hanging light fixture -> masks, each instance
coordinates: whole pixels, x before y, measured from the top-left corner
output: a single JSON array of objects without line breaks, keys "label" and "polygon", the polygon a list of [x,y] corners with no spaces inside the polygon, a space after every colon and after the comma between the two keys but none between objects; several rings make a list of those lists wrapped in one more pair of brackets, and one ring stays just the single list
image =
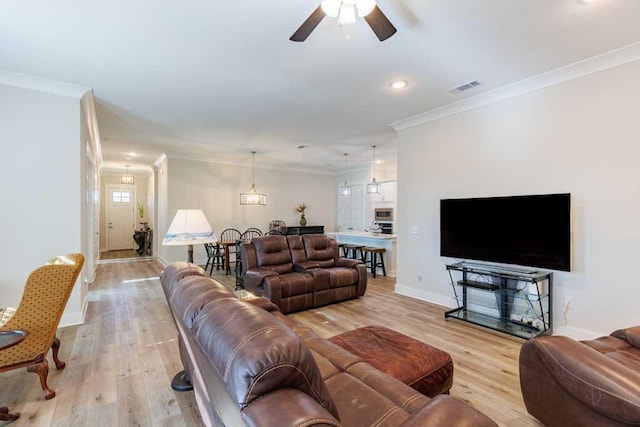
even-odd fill
[{"label": "hanging light fixture", "polygon": [[252,150],[252,184],[249,193],[240,193],[240,205],[259,205],[263,206],[266,205],[266,195],[257,192],[255,188],[255,156],[256,152]]},{"label": "hanging light fixture", "polygon": [[134,184],[134,176],[129,174],[128,168],[129,170],[129,165],[126,165],[126,172],[125,174],[121,176],[121,184],[125,184],[132,185]]},{"label": "hanging light fixture", "polygon": [[367,184],[367,193],[370,194],[379,194],[381,193],[380,184],[376,183],[375,172],[376,158],[375,154],[376,146],[374,145],[372,146],[373,150],[373,178],[371,182],[372,183]]},{"label": "hanging light fixture", "polygon": [[[345,179],[344,185],[340,188],[340,195],[344,197],[348,197],[351,196],[351,187],[347,185],[346,178]],[[348,154],[344,152],[345,166],[345,174],[347,171],[347,158]]]}]

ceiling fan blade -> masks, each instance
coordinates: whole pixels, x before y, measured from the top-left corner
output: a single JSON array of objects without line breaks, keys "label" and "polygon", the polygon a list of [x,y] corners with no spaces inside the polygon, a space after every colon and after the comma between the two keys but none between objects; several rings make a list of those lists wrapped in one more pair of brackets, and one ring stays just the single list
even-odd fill
[{"label": "ceiling fan blade", "polygon": [[380,9],[377,5],[370,14],[364,17],[364,18],[369,25],[380,41],[384,41],[394,35],[398,31]]},{"label": "ceiling fan blade", "polygon": [[291,41],[302,42],[306,40],[311,33],[323,19],[326,15],[320,6],[318,6],[315,10],[307,19],[290,38]]}]

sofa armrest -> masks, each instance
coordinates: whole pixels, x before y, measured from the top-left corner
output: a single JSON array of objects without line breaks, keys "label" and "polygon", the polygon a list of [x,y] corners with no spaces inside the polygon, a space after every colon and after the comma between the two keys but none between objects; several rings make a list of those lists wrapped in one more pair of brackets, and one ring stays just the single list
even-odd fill
[{"label": "sofa armrest", "polygon": [[339,427],[340,423],[324,408],[308,395],[298,390],[290,389],[280,389],[264,396],[253,402],[243,410],[242,415],[247,426],[251,427],[258,426],[262,427],[303,426],[326,426]]},{"label": "sofa armrest", "polygon": [[434,398],[426,405],[402,423],[402,427],[417,427],[421,426],[446,427],[497,427],[497,424],[489,418],[469,405],[455,398],[445,395],[439,395]]},{"label": "sofa armrest", "polygon": [[267,277],[278,276],[278,273],[272,270],[264,268],[256,268],[247,270],[244,276],[244,284],[245,288],[250,289],[256,289],[260,288],[263,284],[264,279]]},{"label": "sofa armrest", "polygon": [[[604,355],[590,347],[565,336],[545,336],[528,341],[522,346],[520,356],[520,375],[525,401],[536,398],[535,393],[545,393],[545,390],[539,390],[541,383],[550,377],[564,393],[568,394],[584,406],[608,418],[631,424],[640,424],[640,374],[611,358]],[[530,369],[531,365],[537,369]]]},{"label": "sofa armrest", "polygon": [[357,268],[355,267],[359,264],[363,264],[361,260],[345,258],[337,258],[336,257],[335,262],[336,267]]},{"label": "sofa armrest", "polygon": [[611,336],[625,341],[631,345],[635,348],[640,348],[640,326],[634,326],[626,329],[618,330],[612,333]]},{"label": "sofa armrest", "polygon": [[304,261],[306,262],[302,262],[294,263],[294,268],[296,271],[303,272],[307,272],[308,270],[315,269],[320,267],[319,263],[314,261]]}]

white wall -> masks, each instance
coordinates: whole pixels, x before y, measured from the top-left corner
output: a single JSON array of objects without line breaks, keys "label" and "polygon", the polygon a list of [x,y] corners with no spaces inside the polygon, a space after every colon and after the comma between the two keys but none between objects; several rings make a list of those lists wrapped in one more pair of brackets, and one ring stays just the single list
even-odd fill
[{"label": "white wall", "polygon": [[[31,271],[45,263],[52,257],[82,250],[82,220],[81,216],[83,196],[81,186],[83,179],[81,168],[85,161],[85,149],[81,137],[81,108],[79,99],[8,86],[0,84],[0,145],[4,149],[6,157],[0,172],[0,190],[2,205],[0,216],[0,233],[2,237],[0,263],[0,306],[17,306],[26,280]],[[77,284],[68,303],[63,320],[82,321],[82,287]]]},{"label": "white wall", "polygon": [[[453,306],[452,292],[444,265],[451,260],[439,256],[439,199],[446,198],[538,194],[568,192],[572,194],[572,272],[555,272],[555,322],[558,331],[578,335],[584,330],[594,333],[608,333],[615,329],[638,324],[638,304],[640,289],[631,279],[640,251],[640,136],[638,121],[640,110],[640,61],[638,61],[404,130],[399,133],[398,178],[399,185],[398,256],[397,291]],[[568,301],[569,307],[565,329],[563,312]],[[425,277],[422,282],[417,281],[418,271]]]},{"label": "white wall", "polygon": [[[202,208],[217,235],[227,228],[238,228],[241,232],[250,227],[257,227],[264,231],[268,231],[268,223],[275,219],[283,220],[289,225],[298,225],[299,215],[294,209],[296,205],[305,201],[307,205],[306,217],[309,225],[324,225],[326,230],[333,230],[335,226],[336,199],[333,176],[271,169],[255,168],[256,190],[267,195],[267,206],[240,206],[239,201],[240,192],[249,192],[251,184],[251,167],[176,159],[169,159],[167,212],[169,221],[163,227],[159,224],[158,240],[162,239],[177,210],[181,208]],[[186,247],[165,247],[160,249],[162,258],[169,262],[186,259]],[[195,247],[194,258],[196,262],[201,262],[205,257],[204,247]],[[158,193],[162,193],[162,186],[159,182]]]}]

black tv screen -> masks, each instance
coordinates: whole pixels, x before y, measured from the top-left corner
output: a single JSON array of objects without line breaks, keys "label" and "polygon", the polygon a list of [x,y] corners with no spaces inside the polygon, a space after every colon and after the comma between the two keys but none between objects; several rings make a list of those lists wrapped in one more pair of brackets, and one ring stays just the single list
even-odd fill
[{"label": "black tv screen", "polygon": [[478,260],[545,268],[570,272],[570,194],[541,195],[441,200],[440,206],[441,256],[473,260]]}]

